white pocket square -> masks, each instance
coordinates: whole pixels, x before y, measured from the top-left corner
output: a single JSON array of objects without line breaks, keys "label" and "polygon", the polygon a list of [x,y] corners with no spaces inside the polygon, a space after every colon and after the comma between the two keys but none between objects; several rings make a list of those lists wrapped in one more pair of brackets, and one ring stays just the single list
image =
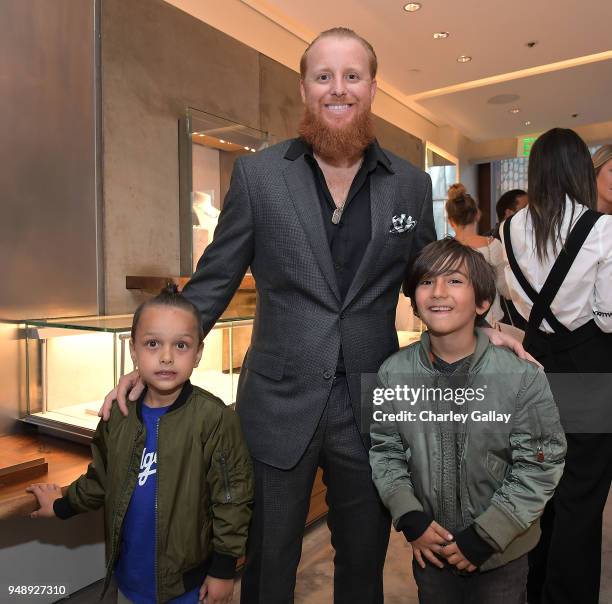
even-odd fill
[{"label": "white pocket square", "polygon": [[412,217],[402,213],[402,214],[393,216],[391,229],[388,231],[391,233],[403,233],[414,229],[417,223]]}]

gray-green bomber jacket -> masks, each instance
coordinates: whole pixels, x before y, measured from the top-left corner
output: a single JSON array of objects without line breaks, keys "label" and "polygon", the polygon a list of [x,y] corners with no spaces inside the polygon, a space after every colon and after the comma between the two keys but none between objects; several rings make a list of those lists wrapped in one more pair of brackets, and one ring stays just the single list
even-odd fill
[{"label": "gray-green bomber jacket", "polygon": [[[384,503],[390,509],[395,527],[401,517],[410,512],[421,511],[438,521],[449,493],[456,493],[453,485],[443,484],[444,464],[442,441],[442,423],[435,421],[420,421],[420,413],[452,411],[467,415],[468,421],[458,421],[453,426],[464,434],[458,464],[457,490],[464,528],[474,524],[474,529],[496,551],[479,568],[484,571],[499,567],[524,554],[536,545],[540,537],[539,519],[563,472],[566,443],[558,412],[544,372],[534,364],[522,360],[505,348],[491,345],[487,336],[477,329],[477,345],[469,366],[465,387],[476,393],[463,403],[435,401],[422,401],[424,395],[415,403],[393,400],[375,401],[371,437],[370,459],[374,482]],[[385,361],[378,372],[378,388],[415,387],[451,387],[446,377],[432,367],[429,334],[424,333],[420,341],[400,350]],[[493,412],[496,419],[510,413],[509,421],[475,421],[480,412]],[[413,421],[406,420],[405,413],[414,412]],[[453,463],[457,463],[457,453],[453,451]]]}]

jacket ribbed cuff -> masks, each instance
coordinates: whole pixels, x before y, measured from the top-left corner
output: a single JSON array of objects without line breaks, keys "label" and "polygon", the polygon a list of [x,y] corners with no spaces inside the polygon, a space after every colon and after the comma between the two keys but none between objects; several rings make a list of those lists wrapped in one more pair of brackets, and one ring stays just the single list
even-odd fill
[{"label": "jacket ribbed cuff", "polygon": [[490,556],[494,554],[496,550],[479,535],[476,530],[473,524],[456,535],[455,541],[461,552],[467,560],[477,567],[482,565]]},{"label": "jacket ribbed cuff", "polygon": [[212,556],[211,563],[207,573],[207,575],[220,579],[234,579],[236,567],[237,562],[237,558],[229,555],[220,553],[215,551]]},{"label": "jacket ribbed cuff", "polygon": [[72,506],[68,498],[64,496],[55,500],[53,504],[53,511],[57,517],[64,520],[70,518],[78,513]]},{"label": "jacket ribbed cuff", "polygon": [[400,517],[396,524],[396,530],[401,531],[409,542],[416,540],[424,533],[432,522],[432,518],[426,513],[418,510],[406,513]]}]

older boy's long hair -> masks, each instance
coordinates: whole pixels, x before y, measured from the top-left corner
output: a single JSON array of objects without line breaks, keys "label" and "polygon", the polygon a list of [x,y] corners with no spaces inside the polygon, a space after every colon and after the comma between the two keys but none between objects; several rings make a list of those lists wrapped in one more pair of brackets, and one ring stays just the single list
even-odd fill
[{"label": "older boy's long hair", "polygon": [[464,266],[467,270],[467,275],[474,289],[476,306],[487,302],[492,303],[496,296],[495,276],[494,269],[480,253],[471,248],[460,243],[452,237],[447,238],[430,243],[421,250],[414,263],[405,284],[405,294],[410,297],[414,312],[418,315],[415,299],[415,291],[421,280],[425,278],[431,278],[450,273]]}]

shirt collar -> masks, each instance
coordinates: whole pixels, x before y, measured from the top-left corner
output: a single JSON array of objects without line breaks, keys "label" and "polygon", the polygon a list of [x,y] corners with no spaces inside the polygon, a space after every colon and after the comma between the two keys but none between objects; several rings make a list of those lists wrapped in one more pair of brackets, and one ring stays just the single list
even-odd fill
[{"label": "shirt collar", "polygon": [[[376,139],[365,149],[364,160],[364,165],[368,171],[373,171],[379,163],[384,166],[390,173],[394,173],[391,165],[391,161],[380,146]],[[290,161],[294,161],[303,155],[310,158],[314,158],[311,146],[301,138],[296,138],[291,143],[284,157]]]},{"label": "shirt collar", "polygon": [[[183,406],[187,401],[193,390],[193,386],[188,379],[183,386],[177,398],[167,409],[166,413],[171,412]],[[137,402],[137,417],[142,423],[142,407],[144,403],[144,399],[146,394],[147,389],[146,386]]]}]

